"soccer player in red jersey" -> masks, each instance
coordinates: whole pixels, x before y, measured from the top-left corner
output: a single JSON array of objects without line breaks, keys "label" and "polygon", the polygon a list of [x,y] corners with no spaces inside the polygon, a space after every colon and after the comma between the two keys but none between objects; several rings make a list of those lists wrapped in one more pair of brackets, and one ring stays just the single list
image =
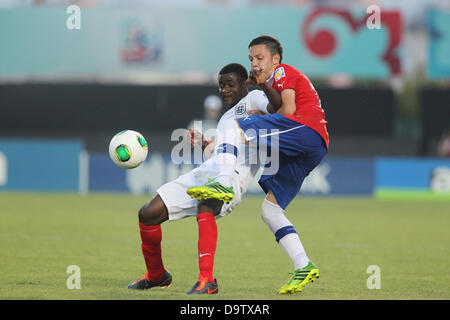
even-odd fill
[{"label": "soccer player in red jersey", "polygon": [[258,183],[267,194],[262,206],[262,218],[274,234],[277,241],[290,257],[294,265],[294,271],[288,281],[277,293],[282,294],[290,294],[300,292],[306,284],[318,278],[319,270],[308,258],[298,236],[297,231],[284,214],[284,210],[298,193],[305,178],[321,161],[328,151],[329,141],[324,111],[317,93],[309,79],[294,67],[281,63],[283,50],[279,41],[271,36],[261,36],[252,40],[249,45],[249,56],[251,67],[249,82],[260,87],[268,97],[272,110],[270,115],[261,116],[253,115],[235,120],[231,119],[223,124],[221,138],[216,141],[216,150],[220,173],[214,183],[189,188],[187,193],[198,199],[233,199],[234,191],[231,180],[237,156],[229,151],[239,144],[243,136],[248,143],[273,148],[278,152],[278,161],[276,171],[267,165]]}]

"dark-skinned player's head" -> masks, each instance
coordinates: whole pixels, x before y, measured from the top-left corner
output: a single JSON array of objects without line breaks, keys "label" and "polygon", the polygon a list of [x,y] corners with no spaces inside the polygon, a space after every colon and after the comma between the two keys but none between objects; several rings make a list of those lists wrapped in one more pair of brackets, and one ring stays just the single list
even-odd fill
[{"label": "dark-skinned player's head", "polygon": [[219,86],[219,92],[225,104],[229,106],[233,106],[248,94],[248,89],[246,81],[248,77],[248,74],[246,68],[240,64],[236,63],[230,63],[222,68],[219,72],[218,80]]},{"label": "dark-skinned player's head", "polygon": [[279,40],[271,36],[265,35],[261,35],[250,42],[248,47],[249,49],[249,58],[252,70],[257,70],[261,68],[263,73],[267,79],[270,77],[277,65],[282,62],[283,50]]}]

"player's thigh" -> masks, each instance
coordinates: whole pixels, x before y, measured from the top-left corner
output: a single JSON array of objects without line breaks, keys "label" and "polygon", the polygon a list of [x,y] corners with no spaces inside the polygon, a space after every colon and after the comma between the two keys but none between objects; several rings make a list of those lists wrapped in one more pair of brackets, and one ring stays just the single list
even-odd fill
[{"label": "player's thigh", "polygon": [[[285,209],[298,193],[305,179],[315,167],[319,165],[326,153],[326,148],[322,143],[321,145],[308,148],[306,153],[304,155],[294,158],[285,156],[280,153],[278,170],[274,173],[266,174],[269,170],[265,170],[259,182],[261,186],[268,196],[269,198],[273,196],[281,207]],[[270,190],[272,194],[269,195]]]},{"label": "player's thigh", "polygon": [[276,159],[279,154],[289,157],[296,157],[305,155],[310,152],[311,148],[322,147],[323,141],[319,134],[312,129],[298,122],[292,120],[279,114],[272,114],[264,116],[253,116],[245,118],[239,118],[238,122],[245,133],[249,142],[258,145],[260,151],[266,153],[269,158]]},{"label": "player's thigh", "polygon": [[271,191],[273,190],[268,190],[268,191],[266,195],[266,200],[272,203],[277,204],[278,204],[278,202],[273,192]]},{"label": "player's thigh", "polygon": [[284,210],[298,193],[305,178],[309,173],[302,163],[299,159],[285,158],[287,157],[280,156],[279,163],[279,167],[276,173],[266,174],[264,172],[259,181],[259,183],[263,189],[265,191],[269,201],[279,204]]},{"label": "player's thigh", "polygon": [[198,203],[198,207],[197,211],[198,213],[209,212],[216,216],[220,214],[222,206],[223,206],[224,202],[216,199],[203,199]]},{"label": "player's thigh", "polygon": [[173,181],[167,183],[157,189],[157,192],[166,206],[168,214],[168,218],[170,221],[177,220],[187,217],[197,215],[197,207],[198,201],[190,197],[187,193],[187,189],[195,185],[190,180],[190,175],[183,175]]}]

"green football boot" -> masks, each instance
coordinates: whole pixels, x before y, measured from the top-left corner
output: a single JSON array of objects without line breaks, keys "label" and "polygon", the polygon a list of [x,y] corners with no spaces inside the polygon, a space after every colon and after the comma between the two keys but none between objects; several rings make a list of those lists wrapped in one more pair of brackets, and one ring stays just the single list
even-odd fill
[{"label": "green football boot", "polygon": [[218,182],[213,182],[207,185],[192,187],[187,190],[187,193],[193,198],[200,199],[198,200],[205,199],[216,199],[228,203],[234,199],[234,192],[233,187],[226,187]]},{"label": "green football boot", "polygon": [[284,286],[279,289],[278,294],[293,294],[301,292],[304,286],[309,283],[314,281],[314,280],[319,278],[319,271],[317,267],[310,261],[306,267],[300,269],[296,269],[291,275],[288,281]]}]

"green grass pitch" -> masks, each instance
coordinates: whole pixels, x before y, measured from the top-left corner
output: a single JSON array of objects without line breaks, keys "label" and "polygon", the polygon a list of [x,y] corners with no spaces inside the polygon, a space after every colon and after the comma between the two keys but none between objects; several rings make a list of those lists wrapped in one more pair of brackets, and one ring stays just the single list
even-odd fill
[{"label": "green grass pitch", "polygon": [[[136,211],[150,198],[119,194],[92,194],[87,196],[62,194],[0,193],[0,299],[226,299],[235,300],[260,299],[264,300],[287,299],[450,299],[450,231],[450,202],[408,199],[336,198],[296,198],[285,213],[296,227],[308,255],[320,269],[321,279],[306,286],[302,293],[292,296],[278,296],[276,290],[286,282],[293,265],[260,218],[261,197],[247,197],[230,216],[218,220],[219,237],[215,261],[215,275],[218,279],[220,294],[213,296],[188,296],[184,293],[194,284],[198,275],[197,244],[197,222],[192,218],[162,224],[164,265],[173,274],[173,284],[169,289],[156,288],[142,292],[128,290],[126,286],[145,272],[145,264],[141,253]],[[65,272],[69,265],[78,265],[81,271],[81,289],[70,290],[65,286],[69,274]],[[367,268],[371,265],[378,265],[381,271],[381,289],[367,289]]]}]

